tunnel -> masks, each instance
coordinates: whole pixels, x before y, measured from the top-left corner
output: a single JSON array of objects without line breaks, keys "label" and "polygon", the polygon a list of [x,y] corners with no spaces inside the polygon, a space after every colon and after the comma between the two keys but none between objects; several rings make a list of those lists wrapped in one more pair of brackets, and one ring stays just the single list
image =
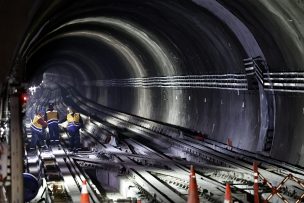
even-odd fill
[{"label": "tunnel", "polygon": [[[304,1],[222,0],[104,0],[68,1],[20,1],[20,7],[8,2],[2,15],[6,16],[12,31],[3,29],[1,36],[4,45],[1,49],[2,101],[1,117],[5,120],[4,106],[11,87],[28,91],[28,100],[21,114],[21,127],[24,149],[32,120],[38,111],[46,112],[48,103],[52,103],[58,110],[61,119],[65,118],[67,106],[81,113],[85,128],[81,134],[102,134],[91,142],[111,143],[117,151],[117,143],[126,142],[132,152],[131,141],[126,136],[139,146],[144,145],[173,159],[179,157],[180,161],[189,161],[185,166],[196,165],[198,185],[204,188],[207,177],[222,184],[225,192],[226,181],[217,180],[218,174],[231,178],[234,166],[229,161],[236,159],[235,164],[244,161],[244,165],[235,168],[234,178],[247,180],[248,174],[242,171],[256,159],[269,180],[272,186],[279,184],[281,180],[278,176],[288,177],[299,184],[304,172],[304,140],[303,136],[304,108],[303,98],[304,30]],[[182,183],[153,171],[138,173],[132,171],[134,186],[142,193],[158,202],[187,202],[187,190],[180,192]],[[118,184],[117,178],[105,183],[105,175],[109,179],[116,174],[97,168],[97,162],[84,161],[84,157],[76,156],[77,167],[86,169],[87,178],[102,191],[103,184]],[[299,188],[292,184],[280,187],[271,194],[283,194],[283,198],[274,198],[273,203],[285,199],[292,202],[300,198],[303,187]],[[155,187],[147,188],[138,186],[144,175],[156,177],[157,181],[171,185],[170,192],[159,192]],[[210,186],[207,192],[201,189],[200,202],[217,202],[225,195]],[[252,192],[239,186],[236,182],[233,190],[241,190],[247,194],[247,202],[257,202]],[[260,182],[260,198],[272,202],[271,197],[267,199],[268,190],[261,191],[268,184]],[[201,145],[213,151],[216,158],[197,151]],[[144,158],[131,159],[141,165]],[[102,162],[105,168],[112,164]],[[226,155],[230,157],[228,161],[223,161]],[[89,144],[89,151],[96,148]],[[112,160],[113,154],[110,159],[115,164],[118,158]],[[108,133],[111,138],[101,136]],[[271,176],[269,171],[274,171],[275,175]],[[141,152],[148,150],[142,146]],[[86,140],[81,139],[83,147]],[[98,155],[96,159],[101,157],[97,147]],[[234,185],[233,179],[227,181]]]}]

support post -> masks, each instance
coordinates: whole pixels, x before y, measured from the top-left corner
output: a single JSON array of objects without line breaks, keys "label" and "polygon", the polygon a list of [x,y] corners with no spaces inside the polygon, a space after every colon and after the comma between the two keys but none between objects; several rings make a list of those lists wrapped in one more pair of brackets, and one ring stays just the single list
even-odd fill
[{"label": "support post", "polygon": [[22,143],[23,141],[21,131],[20,115],[19,104],[19,99],[18,95],[12,95],[10,98],[10,114],[11,112],[10,121],[10,129],[11,163],[11,195],[10,202],[13,203],[22,203],[24,202],[23,197],[23,175],[22,177],[23,169],[23,159],[22,161],[23,154]]}]

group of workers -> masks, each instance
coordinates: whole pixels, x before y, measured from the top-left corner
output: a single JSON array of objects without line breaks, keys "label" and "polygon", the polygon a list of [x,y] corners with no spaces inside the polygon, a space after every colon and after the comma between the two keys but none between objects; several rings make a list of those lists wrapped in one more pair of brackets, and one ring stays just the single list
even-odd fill
[{"label": "group of workers", "polygon": [[47,110],[43,116],[43,111],[38,111],[34,117],[31,123],[31,130],[32,136],[31,141],[29,145],[29,149],[36,149],[37,144],[43,148],[47,148],[47,145],[45,145],[45,130],[48,126],[49,132],[49,137],[48,142],[51,144],[59,144],[59,124],[60,124],[66,121],[68,122],[67,129],[69,136],[69,147],[71,151],[77,152],[80,146],[80,135],[79,131],[83,126],[83,122],[81,117],[79,113],[75,112],[74,108],[69,107],[68,110],[67,116],[61,120],[59,120],[59,114],[57,110],[55,110],[53,104],[50,103]]}]

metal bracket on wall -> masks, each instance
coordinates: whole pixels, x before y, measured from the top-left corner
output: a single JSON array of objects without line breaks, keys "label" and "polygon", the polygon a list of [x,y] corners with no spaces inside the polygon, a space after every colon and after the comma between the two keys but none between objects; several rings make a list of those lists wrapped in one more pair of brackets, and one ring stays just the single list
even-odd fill
[{"label": "metal bracket on wall", "polygon": [[248,90],[259,90],[260,94],[260,117],[261,123],[260,136],[264,142],[258,144],[258,150],[262,150],[267,153],[271,153],[271,150],[274,138],[274,125],[275,119],[274,121],[275,115],[275,100],[273,95],[267,95],[266,90],[265,81],[267,81],[267,72],[270,72],[266,62],[262,57],[258,56],[259,57],[253,57],[245,59],[243,61],[247,77]]}]

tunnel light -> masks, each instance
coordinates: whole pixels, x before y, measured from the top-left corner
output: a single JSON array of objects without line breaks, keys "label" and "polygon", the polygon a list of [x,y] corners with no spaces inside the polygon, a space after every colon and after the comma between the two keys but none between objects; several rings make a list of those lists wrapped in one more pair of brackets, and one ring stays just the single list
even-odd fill
[{"label": "tunnel light", "polygon": [[0,129],[0,135],[3,136],[5,132],[5,130],[2,126]]},{"label": "tunnel light", "polygon": [[20,98],[21,105],[25,104],[28,100],[28,96],[26,92],[22,92],[24,93],[21,93]]},{"label": "tunnel light", "polygon": [[31,86],[29,89],[29,90],[31,93],[32,96],[36,91],[37,87],[35,86]]}]

